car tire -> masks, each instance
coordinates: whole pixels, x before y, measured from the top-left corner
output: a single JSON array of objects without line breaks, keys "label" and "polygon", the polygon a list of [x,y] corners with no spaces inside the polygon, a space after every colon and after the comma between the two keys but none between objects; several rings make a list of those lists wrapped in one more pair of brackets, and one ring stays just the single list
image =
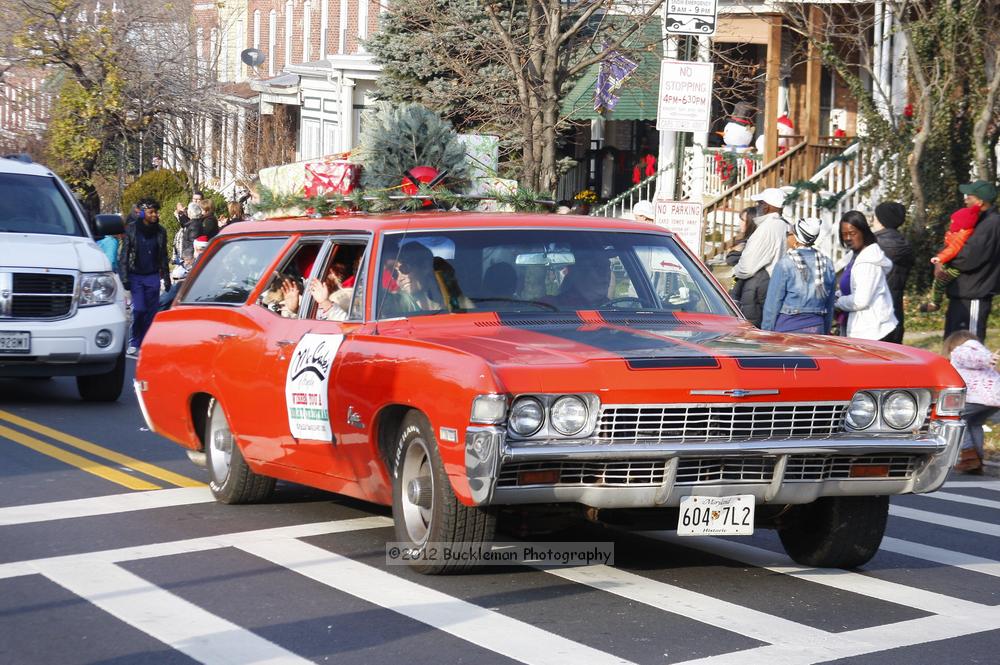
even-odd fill
[{"label": "car tire", "polygon": [[496,531],[496,517],[493,509],[465,506],[459,502],[452,489],[449,478],[445,472],[430,424],[424,415],[412,410],[404,418],[393,456],[393,513],[396,540],[405,546],[405,558],[416,571],[425,574],[454,574],[468,572],[477,568],[477,562],[469,560],[444,560],[443,548],[464,544],[472,545],[471,552],[489,548]]},{"label": "car tire", "polygon": [[204,444],[210,480],[209,487],[217,501],[228,504],[243,504],[263,501],[271,495],[275,486],[275,479],[257,474],[249,468],[233,435],[221,404],[214,397],[208,404],[208,414],[205,427]]},{"label": "car tire", "polygon": [[76,377],[77,386],[80,397],[85,401],[100,402],[111,402],[119,399],[124,385],[126,357],[123,348],[112,370],[101,374]]},{"label": "car tire", "polygon": [[866,564],[877,552],[885,531],[889,506],[889,496],[881,496],[853,497],[824,497],[810,504],[795,507],[791,516],[792,520],[787,526],[779,527],[779,537],[786,551],[795,562],[806,566],[850,569]]}]

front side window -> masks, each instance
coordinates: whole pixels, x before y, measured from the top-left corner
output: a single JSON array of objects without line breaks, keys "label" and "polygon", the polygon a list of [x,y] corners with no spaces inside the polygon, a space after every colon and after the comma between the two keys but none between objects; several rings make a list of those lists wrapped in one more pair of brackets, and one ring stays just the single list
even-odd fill
[{"label": "front side window", "polygon": [[393,234],[386,237],[380,259],[379,318],[484,311],[498,312],[603,310],[682,311],[729,315],[735,314],[698,264],[690,259],[670,236],[660,234],[628,233],[603,231],[510,229]]},{"label": "front side window", "polygon": [[264,271],[275,259],[278,253],[288,240],[283,237],[243,238],[227,241],[208,257],[207,262],[198,273],[180,300],[180,304],[244,304],[259,282]]},{"label": "front side window", "polygon": [[15,174],[0,174],[0,232],[25,233],[72,236],[85,236],[86,233],[72,209],[70,203],[61,191],[53,178],[46,176]]}]

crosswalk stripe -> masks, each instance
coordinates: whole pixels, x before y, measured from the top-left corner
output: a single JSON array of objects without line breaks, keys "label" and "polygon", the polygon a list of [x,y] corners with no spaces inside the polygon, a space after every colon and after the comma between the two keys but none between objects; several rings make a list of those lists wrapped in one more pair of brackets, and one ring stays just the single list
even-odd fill
[{"label": "crosswalk stripe", "polygon": [[[1000,628],[1000,615],[995,608],[987,608],[984,614],[978,614],[975,618],[931,616],[900,622],[859,629],[835,634],[836,639],[824,643],[795,645],[771,645],[675,663],[673,665],[745,665],[749,663],[766,663],[770,665],[809,665],[885,651],[892,649],[956,638],[993,630]],[[897,662],[889,658],[888,662]]]},{"label": "crosswalk stripe", "polygon": [[994,509],[1000,509],[1000,501],[990,500],[969,496],[940,491],[924,495],[928,498],[948,501]]},{"label": "crosswalk stripe", "polygon": [[206,485],[196,488],[182,488],[133,492],[73,500],[0,508],[0,526],[7,526],[73,518],[89,517],[135,511],[215,501]]},{"label": "crosswalk stripe", "polygon": [[563,568],[546,568],[546,572],[566,580],[586,585],[643,604],[767,643],[795,645],[809,644],[833,637],[831,633],[766,613],[672,585],[649,579],[636,574],[603,565]]},{"label": "crosswalk stripe", "polygon": [[984,610],[987,606],[929,591],[907,586],[844,570],[803,567],[795,564],[785,555],[741,543],[715,538],[702,538],[678,537],[674,532],[645,532],[643,535],[674,544],[710,553],[829,587],[936,614],[952,616],[970,616]]},{"label": "crosswalk stripe", "polygon": [[[986,489],[1000,491],[1000,480],[979,480],[977,481],[948,481],[943,487],[950,489]],[[918,496],[934,496],[932,493]]]},{"label": "crosswalk stripe", "polygon": [[122,621],[196,660],[207,665],[217,665],[241,663],[259,665],[291,665],[312,663],[245,629],[169,592],[114,564],[97,561],[83,563],[63,564],[50,563],[40,570],[49,579]]},{"label": "crosswalk stripe", "polygon": [[365,601],[393,611],[494,652],[530,665],[581,665],[629,662],[613,655],[570,640],[523,622],[467,602],[359,562],[300,541],[286,542],[261,542],[237,546],[242,550]]},{"label": "crosswalk stripe", "polygon": [[881,544],[881,549],[911,557],[988,575],[1000,577],[1000,562],[960,552],[907,541],[889,537],[884,537]]},{"label": "crosswalk stripe", "polygon": [[991,523],[921,510],[897,505],[890,505],[890,516],[914,520],[937,525],[1000,538],[1000,524]]},{"label": "crosswalk stripe", "polygon": [[149,544],[116,549],[59,556],[0,564],[0,579],[37,574],[40,567],[57,564],[73,565],[77,562],[83,564],[92,561],[114,563],[158,557],[185,554],[241,545],[261,541],[301,538],[392,526],[392,519],[380,516],[369,516],[360,518],[304,524],[216,535],[184,540]]}]

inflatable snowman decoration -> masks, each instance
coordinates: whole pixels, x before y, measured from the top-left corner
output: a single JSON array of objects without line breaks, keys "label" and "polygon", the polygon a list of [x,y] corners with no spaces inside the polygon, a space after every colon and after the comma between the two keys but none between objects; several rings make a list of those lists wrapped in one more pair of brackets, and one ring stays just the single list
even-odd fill
[{"label": "inflatable snowman decoration", "polygon": [[748,150],[752,144],[753,140],[754,128],[750,119],[751,115],[751,106],[745,102],[738,102],[733,113],[723,129],[723,143],[730,152],[742,152]]}]

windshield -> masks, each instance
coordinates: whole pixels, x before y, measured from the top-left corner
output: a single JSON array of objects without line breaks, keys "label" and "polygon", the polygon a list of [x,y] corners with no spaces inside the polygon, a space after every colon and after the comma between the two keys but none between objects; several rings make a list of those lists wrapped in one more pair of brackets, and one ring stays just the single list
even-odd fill
[{"label": "windshield", "polygon": [[387,318],[461,312],[511,312],[600,310],[653,311],[678,311],[735,315],[700,265],[691,260],[671,237],[659,234],[550,229],[507,229],[422,232],[386,235],[381,254],[378,318]]},{"label": "windshield", "polygon": [[70,208],[70,205],[52,177],[17,174],[0,174],[0,232],[27,233],[74,236],[86,236],[85,232]]}]

